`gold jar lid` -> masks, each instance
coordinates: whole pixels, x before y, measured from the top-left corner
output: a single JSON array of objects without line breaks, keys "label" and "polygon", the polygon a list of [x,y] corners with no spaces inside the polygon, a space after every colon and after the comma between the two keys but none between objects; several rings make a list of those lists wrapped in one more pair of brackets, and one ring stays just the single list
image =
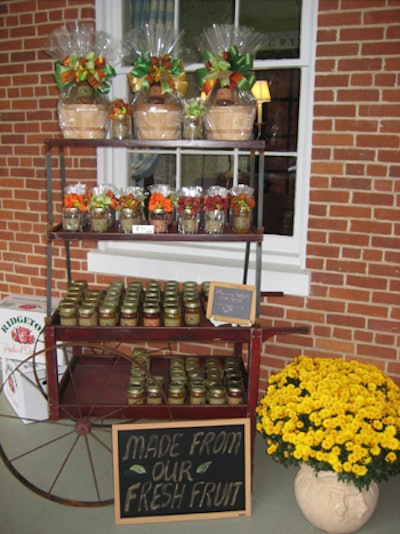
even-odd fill
[{"label": "gold jar lid", "polygon": [[170,316],[174,316],[180,314],[181,311],[179,306],[173,306],[169,305],[164,308],[164,314]]},{"label": "gold jar lid", "polygon": [[197,298],[197,300],[191,300],[185,301],[184,305],[186,309],[187,308],[190,309],[190,310],[199,308],[200,306],[200,302]]},{"label": "gold jar lid", "polygon": [[161,387],[153,382],[152,383],[148,383],[146,387],[147,392],[151,394],[160,394],[161,392]]},{"label": "gold jar lid", "polygon": [[224,398],[225,396],[226,391],[224,387],[219,385],[211,385],[209,389],[209,393],[210,397],[220,398]]},{"label": "gold jar lid", "polygon": [[117,305],[113,303],[103,303],[99,308],[99,312],[102,314],[110,314],[115,313],[117,309]]},{"label": "gold jar lid", "polygon": [[79,315],[82,317],[90,317],[96,312],[96,308],[95,306],[87,305],[88,306],[83,306],[79,307]]},{"label": "gold jar lid", "polygon": [[138,305],[133,302],[132,303],[128,302],[124,302],[122,305],[120,310],[122,314],[133,314],[137,313]]},{"label": "gold jar lid", "polygon": [[184,393],[185,391],[185,386],[183,383],[177,382],[172,382],[169,384],[168,391],[171,393]]},{"label": "gold jar lid", "polygon": [[152,302],[150,303],[146,302],[143,307],[143,311],[145,314],[149,314],[152,315],[160,313],[160,307],[157,302]]},{"label": "gold jar lid", "polygon": [[144,388],[143,384],[137,383],[130,383],[127,390],[129,394],[133,395],[138,394],[144,394]]},{"label": "gold jar lid", "polygon": [[195,383],[191,383],[190,387],[190,391],[193,393],[197,393],[197,394],[201,393],[205,393],[206,389],[205,383],[197,382]]},{"label": "gold jar lid", "polygon": [[74,317],[76,314],[77,308],[75,305],[71,304],[63,304],[59,306],[59,314],[64,317]]}]

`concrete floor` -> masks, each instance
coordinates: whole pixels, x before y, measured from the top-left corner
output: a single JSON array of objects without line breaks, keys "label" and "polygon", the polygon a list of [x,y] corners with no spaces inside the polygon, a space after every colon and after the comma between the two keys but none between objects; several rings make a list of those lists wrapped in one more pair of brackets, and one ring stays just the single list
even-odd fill
[{"label": "concrete floor", "polygon": [[[316,534],[321,531],[311,526],[301,513],[294,498],[293,483],[296,472],[295,468],[286,469],[282,466],[273,462],[264,452],[264,443],[261,437],[257,435],[255,452],[254,486],[252,496],[252,513],[250,517],[236,518],[210,519],[161,523],[114,525],[114,507],[87,508],[68,506],[52,502],[27,489],[6,467],[0,459],[0,534],[72,534],[89,533],[104,534],[134,532],[136,534],[163,533],[186,534],[213,534],[225,532],[232,534],[309,534]],[[382,484],[380,488],[380,497],[377,509],[367,525],[360,530],[359,534],[398,534],[400,530],[400,476]],[[12,429],[7,421],[1,420],[1,440],[8,435]],[[32,425],[22,425],[18,420],[23,432],[17,436],[20,441],[24,439],[24,433],[28,435],[34,431]],[[76,480],[79,474],[71,472],[71,497]],[[50,459],[43,455],[41,468],[45,471]]]}]

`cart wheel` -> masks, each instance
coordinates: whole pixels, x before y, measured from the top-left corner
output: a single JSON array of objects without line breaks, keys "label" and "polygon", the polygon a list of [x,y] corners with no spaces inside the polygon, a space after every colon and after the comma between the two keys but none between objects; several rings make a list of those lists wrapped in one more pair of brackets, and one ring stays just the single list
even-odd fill
[{"label": "cart wheel", "polygon": [[[39,351],[20,363],[8,359],[3,362],[3,375],[0,393],[0,413],[1,435],[0,454],[4,462],[13,475],[28,488],[44,498],[66,505],[88,507],[98,507],[113,504],[112,424],[132,422],[126,418],[113,417],[123,405],[108,407],[108,412],[96,415],[96,401],[100,392],[115,385],[116,376],[121,374],[121,366],[133,365],[132,359],[114,348],[97,345],[92,347],[68,343],[56,346],[58,351],[62,350],[68,362],[62,370],[64,378],[68,377],[72,399],[57,422],[49,419],[46,380],[46,366],[38,361],[47,350]],[[111,363],[109,371],[96,382],[96,393],[92,400],[92,406],[83,400],[73,373],[74,359],[77,351],[89,356],[107,358]]]}]

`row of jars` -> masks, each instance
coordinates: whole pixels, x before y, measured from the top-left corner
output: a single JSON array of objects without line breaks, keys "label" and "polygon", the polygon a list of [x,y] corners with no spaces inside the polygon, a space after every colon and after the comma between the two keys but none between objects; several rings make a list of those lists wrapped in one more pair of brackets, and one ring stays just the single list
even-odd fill
[{"label": "row of jars", "polygon": [[[87,228],[93,233],[104,233],[117,229],[123,233],[132,233],[136,231],[135,226],[140,226],[147,223],[153,225],[154,233],[167,233],[172,224],[176,223],[178,232],[184,234],[195,234],[202,230],[209,234],[223,234],[228,222],[235,233],[249,233],[252,221],[252,211],[255,204],[252,188],[243,183],[229,190],[220,186],[211,186],[204,195],[201,187],[183,187],[175,192],[166,184],[158,184],[150,187],[148,198],[142,188],[136,187],[127,188],[120,196],[111,186],[102,185],[86,195],[85,188],[82,184],[76,184],[65,191],[62,219],[63,231],[79,232]],[[145,214],[145,206],[147,213],[147,221]]]},{"label": "row of jars", "polygon": [[79,281],[72,283],[58,307],[60,322],[61,326],[72,326],[135,327],[141,324],[145,327],[161,327],[199,326],[201,322],[202,308],[206,309],[208,296],[209,282],[203,282],[200,291],[197,282],[193,281],[183,282],[181,292],[178,281],[170,280],[165,282],[162,291],[160,280],[149,280],[144,288],[142,281],[131,282],[125,289],[123,282],[117,281],[111,283],[105,291],[97,289],[90,289],[85,281]]},{"label": "row of jars", "polygon": [[168,383],[166,387],[164,377],[160,375],[153,376],[150,372],[150,355],[140,348],[135,358],[136,363],[132,365],[127,388],[127,402],[132,405],[143,404],[164,404],[166,400],[170,405],[181,405],[185,404],[200,405],[208,404],[213,405],[220,405],[225,404],[238,405],[245,403],[245,383],[238,358],[224,358],[224,364],[221,363],[221,358],[208,357],[203,359],[193,356],[171,358],[169,364]]}]

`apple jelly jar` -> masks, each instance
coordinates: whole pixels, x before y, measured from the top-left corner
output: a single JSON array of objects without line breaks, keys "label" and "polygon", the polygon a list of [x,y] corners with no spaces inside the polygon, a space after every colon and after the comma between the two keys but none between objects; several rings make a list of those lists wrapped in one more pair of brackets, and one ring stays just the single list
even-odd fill
[{"label": "apple jelly jar", "polygon": [[201,307],[200,300],[189,300],[185,301],[184,306],[184,322],[186,326],[197,326],[200,324],[201,312]]},{"label": "apple jelly jar", "polygon": [[128,404],[133,405],[141,405],[145,403],[145,395],[144,386],[141,384],[132,384],[128,386],[127,395],[127,400]]},{"label": "apple jelly jar", "polygon": [[61,304],[59,310],[60,324],[64,326],[76,326],[78,323],[77,313],[77,309],[76,305],[72,304]]},{"label": "apple jelly jar", "polygon": [[151,305],[144,305],[143,310],[143,327],[159,327],[161,324],[160,307],[154,303],[149,304]]},{"label": "apple jelly jar", "polygon": [[136,327],[138,324],[138,315],[137,304],[126,302],[122,304],[120,311],[120,326],[129,327]]},{"label": "apple jelly jar", "polygon": [[181,325],[181,318],[182,316],[180,308],[177,304],[176,306],[166,306],[164,309],[164,326],[169,327],[180,327]]},{"label": "apple jelly jar", "polygon": [[180,383],[171,383],[169,384],[168,393],[168,403],[171,404],[177,405],[181,405],[185,403],[186,389],[184,384]]}]

